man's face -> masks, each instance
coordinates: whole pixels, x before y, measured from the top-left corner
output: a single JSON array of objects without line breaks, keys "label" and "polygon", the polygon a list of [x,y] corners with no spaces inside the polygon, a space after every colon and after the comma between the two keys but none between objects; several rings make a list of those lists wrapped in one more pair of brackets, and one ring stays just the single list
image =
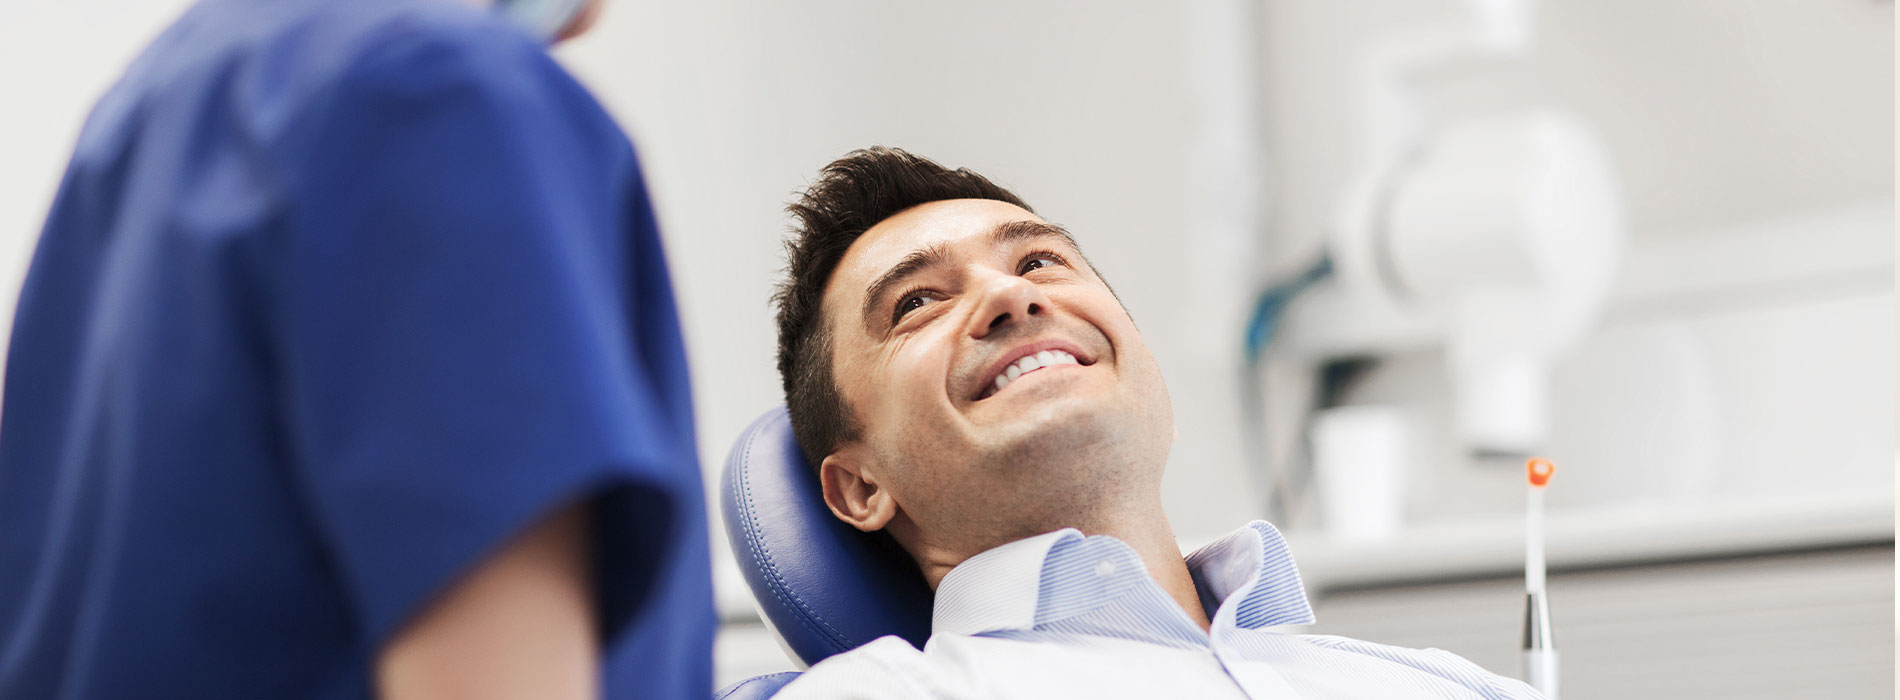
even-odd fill
[{"label": "man's face", "polygon": [[1091,512],[1157,491],[1173,432],[1171,408],[1157,364],[1122,306],[1063,232],[1022,208],[990,199],[937,201],[914,207],[873,226],[850,247],[831,278],[821,306],[833,343],[833,372],[846,404],[864,428],[861,438],[836,453],[860,469],[860,477],[888,491],[905,518],[925,537],[1023,537],[1069,525]]},{"label": "man's face", "polygon": [[555,44],[575,38],[588,32],[597,24],[604,5],[604,0],[586,0],[584,7],[577,13],[572,21],[558,33],[554,40]]}]

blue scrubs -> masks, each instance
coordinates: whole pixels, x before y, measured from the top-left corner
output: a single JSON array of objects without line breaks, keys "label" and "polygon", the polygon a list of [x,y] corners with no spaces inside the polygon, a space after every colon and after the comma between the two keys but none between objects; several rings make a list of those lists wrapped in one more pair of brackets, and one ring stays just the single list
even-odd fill
[{"label": "blue scrubs", "polygon": [[704,510],[681,337],[653,215],[631,145],[595,101],[528,36],[462,4],[425,0],[209,0],[193,8],[151,46],[89,116],[33,260],[13,330],[0,425],[0,698],[368,698],[376,652],[440,593],[524,527],[577,499],[594,504],[596,582],[609,697],[702,698],[709,692],[713,615]]}]

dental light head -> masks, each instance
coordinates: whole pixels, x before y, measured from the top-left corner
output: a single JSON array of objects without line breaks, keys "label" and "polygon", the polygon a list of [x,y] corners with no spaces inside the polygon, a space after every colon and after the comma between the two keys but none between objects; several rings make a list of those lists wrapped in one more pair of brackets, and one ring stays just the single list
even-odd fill
[{"label": "dental light head", "polygon": [[1453,387],[1455,417],[1460,439],[1475,454],[1522,455],[1538,450],[1548,436],[1548,378],[1553,363],[1591,329],[1607,298],[1625,235],[1616,183],[1602,148],[1585,127],[1561,115],[1538,113],[1466,123],[1425,140],[1417,152],[1365,186],[1333,244],[1332,256],[1351,297],[1387,307],[1390,314],[1428,318],[1442,345]]}]

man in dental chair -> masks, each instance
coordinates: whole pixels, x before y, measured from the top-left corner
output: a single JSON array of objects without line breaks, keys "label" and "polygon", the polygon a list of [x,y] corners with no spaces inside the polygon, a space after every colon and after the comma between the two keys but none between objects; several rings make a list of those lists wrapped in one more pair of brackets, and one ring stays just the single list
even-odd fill
[{"label": "man in dental chair", "polygon": [[1314,621],[1288,548],[1271,525],[1255,521],[1184,558],[1161,506],[1160,484],[1175,431],[1165,381],[1134,323],[1068,231],[1041,218],[1017,196],[969,170],[950,170],[899,149],[858,150],[829,165],[792,209],[797,221],[778,301],[779,364],[794,432],[836,517],[861,531],[887,533],[916,563],[935,595],[930,640],[922,650],[889,636],[819,663],[778,693],[779,698],[1535,698],[1534,690],[1443,651],[1406,649],[1338,637],[1285,634],[1271,628]]}]

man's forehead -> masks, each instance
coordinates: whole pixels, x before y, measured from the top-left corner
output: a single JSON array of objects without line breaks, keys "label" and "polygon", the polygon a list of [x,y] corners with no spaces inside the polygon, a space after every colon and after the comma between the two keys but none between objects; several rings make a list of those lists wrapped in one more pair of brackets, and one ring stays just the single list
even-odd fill
[{"label": "man's forehead", "polygon": [[977,237],[988,239],[998,225],[1015,221],[1045,222],[1038,216],[1020,207],[1002,201],[982,199],[960,199],[930,202],[905,210],[874,225],[851,244],[832,276],[824,297],[827,311],[855,309],[870,282],[912,253]]},{"label": "man's forehead", "polygon": [[874,276],[914,251],[976,237],[988,237],[999,224],[1014,221],[1044,222],[1041,218],[1026,210],[1006,202],[984,199],[961,199],[931,202],[910,208],[874,225],[853,244],[840,264],[840,270],[856,267]]}]

